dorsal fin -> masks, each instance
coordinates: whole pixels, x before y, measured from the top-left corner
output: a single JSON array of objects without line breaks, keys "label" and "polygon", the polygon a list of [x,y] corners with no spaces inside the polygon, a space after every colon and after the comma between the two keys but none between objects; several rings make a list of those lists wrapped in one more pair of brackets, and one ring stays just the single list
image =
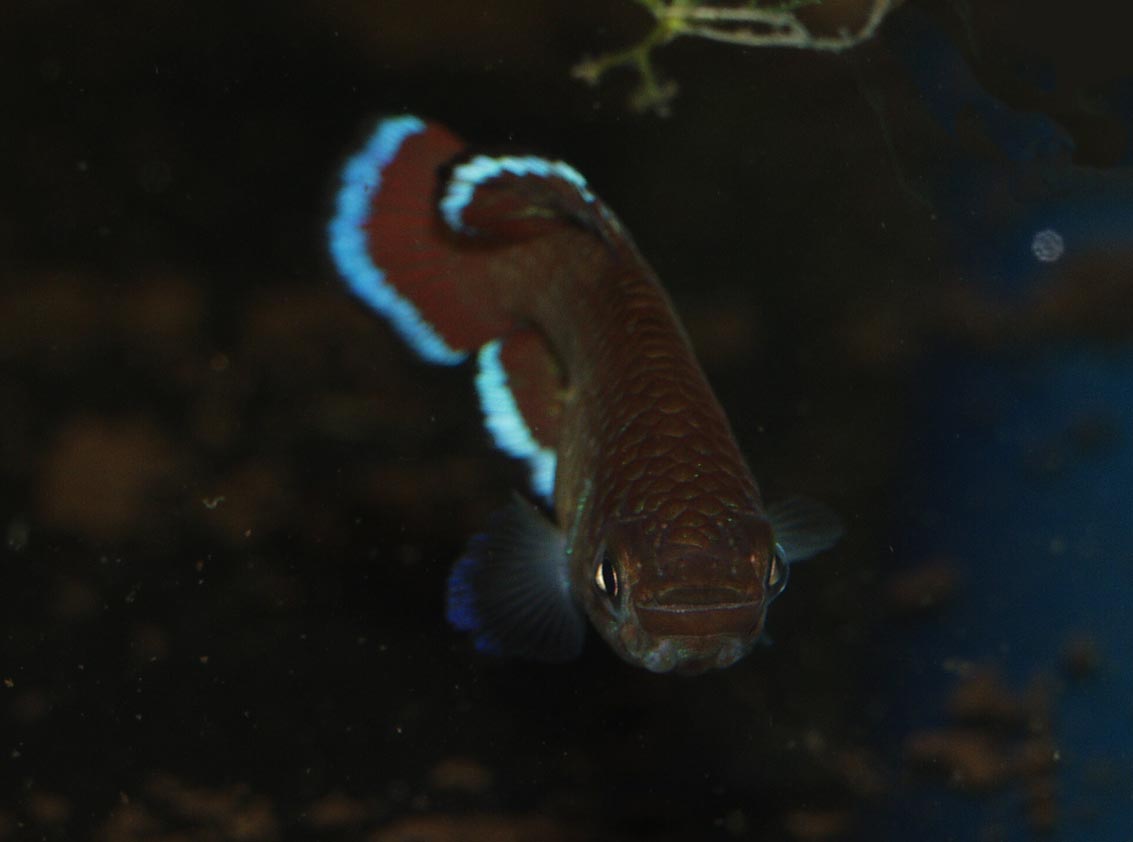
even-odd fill
[{"label": "dorsal fin", "polygon": [[584,177],[574,168],[562,161],[531,155],[497,155],[476,154],[457,161],[452,167],[440,198],[440,208],[445,222],[455,232],[504,240],[524,239],[545,233],[566,221],[592,231],[610,242],[624,234],[617,220],[590,189]]}]

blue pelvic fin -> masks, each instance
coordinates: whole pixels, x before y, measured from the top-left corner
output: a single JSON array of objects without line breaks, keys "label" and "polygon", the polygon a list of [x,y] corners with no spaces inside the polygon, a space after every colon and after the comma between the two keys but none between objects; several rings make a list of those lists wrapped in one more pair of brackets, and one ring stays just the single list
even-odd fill
[{"label": "blue pelvic fin", "polygon": [[789,497],[766,508],[766,515],[771,523],[775,542],[782,548],[784,559],[788,564],[808,559],[834,546],[845,532],[841,520],[835,512],[824,504],[803,497]]},{"label": "blue pelvic fin", "polygon": [[530,155],[493,155],[476,154],[457,161],[452,167],[440,198],[441,215],[448,227],[456,233],[502,240],[522,240],[550,232],[566,223],[587,229],[611,242],[626,236],[617,220],[591,190],[584,177],[566,162]]},{"label": "blue pelvic fin", "polygon": [[562,403],[562,377],[560,369],[543,337],[535,330],[520,330],[503,339],[485,343],[477,356],[478,369],[475,381],[486,426],[498,447],[510,456],[525,460],[529,466],[532,491],[548,503],[552,502],[556,467],[556,448]]},{"label": "blue pelvic fin", "polygon": [[455,629],[471,633],[478,651],[550,662],[566,661],[580,654],[585,634],[585,616],[571,595],[564,534],[532,503],[517,497],[491,517],[486,531],[474,537],[449,576],[446,617]]}]

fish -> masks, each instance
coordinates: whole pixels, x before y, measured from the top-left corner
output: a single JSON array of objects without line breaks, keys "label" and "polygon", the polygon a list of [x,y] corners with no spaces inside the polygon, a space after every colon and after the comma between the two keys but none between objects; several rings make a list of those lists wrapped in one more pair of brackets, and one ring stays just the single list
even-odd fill
[{"label": "fish", "polygon": [[817,502],[797,497],[766,508],[723,411],[709,386],[670,300],[624,227],[577,170],[560,160],[522,152],[489,153],[469,149],[451,130],[413,115],[384,118],[344,168],[328,233],[330,255],[349,290],[380,315],[425,362],[446,365],[472,364],[486,431],[501,450],[526,464],[530,487],[490,516],[484,532],[472,538],[448,577],[445,617],[482,652],[549,662],[564,662],[582,653],[588,620],[618,656],[653,672],[694,674],[735,664],[761,639],[768,605],[785,589],[790,564],[831,548],[843,531],[836,514]]}]

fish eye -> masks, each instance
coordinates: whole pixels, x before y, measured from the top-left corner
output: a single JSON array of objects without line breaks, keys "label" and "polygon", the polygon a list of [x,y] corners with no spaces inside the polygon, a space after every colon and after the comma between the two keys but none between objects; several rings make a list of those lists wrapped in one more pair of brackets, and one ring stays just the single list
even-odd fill
[{"label": "fish eye", "polygon": [[620,589],[617,566],[607,551],[603,550],[598,564],[595,571],[594,580],[596,585],[609,599],[615,605],[619,602]]},{"label": "fish eye", "polygon": [[767,576],[767,590],[770,598],[776,598],[784,589],[787,582],[789,569],[785,561],[785,552],[779,544],[775,544],[771,554],[770,563]]}]

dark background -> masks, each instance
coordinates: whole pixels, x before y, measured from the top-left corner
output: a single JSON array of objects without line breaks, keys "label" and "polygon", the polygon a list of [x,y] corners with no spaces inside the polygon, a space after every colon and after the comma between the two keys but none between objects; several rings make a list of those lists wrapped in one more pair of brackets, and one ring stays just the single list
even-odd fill
[{"label": "dark background", "polygon": [[[895,622],[890,579],[901,559],[889,535],[907,440],[907,399],[925,346],[971,327],[971,312],[933,307],[958,281],[929,179],[944,137],[882,39],[844,55],[738,49],[689,39],[658,51],[658,68],[682,87],[668,119],[627,108],[633,75],[621,70],[590,88],[569,75],[581,56],[623,46],[646,32],[650,18],[631,2],[336,2],[324,3],[15,3],[3,13],[0,154],[0,514],[6,534],[0,583],[0,839],[855,839],[860,814],[900,794],[909,770],[880,747],[892,688],[877,646],[920,620]],[[805,492],[843,512],[849,535],[833,554],[797,569],[768,623],[775,644],[727,671],[686,681],[627,668],[592,639],[580,662],[554,668],[483,659],[443,623],[442,597],[449,561],[525,473],[490,450],[466,371],[425,367],[341,289],[323,247],[338,168],[382,114],[408,111],[441,120],[475,143],[514,143],[569,159],[621,217],[672,293],[767,498]],[[967,50],[981,84],[1014,107],[1052,113],[1076,136],[1078,163],[1107,166],[1128,140],[1121,121],[1089,108],[1086,94],[1130,72],[1123,27],[1106,24],[1106,6],[1002,3],[917,5]]]}]

